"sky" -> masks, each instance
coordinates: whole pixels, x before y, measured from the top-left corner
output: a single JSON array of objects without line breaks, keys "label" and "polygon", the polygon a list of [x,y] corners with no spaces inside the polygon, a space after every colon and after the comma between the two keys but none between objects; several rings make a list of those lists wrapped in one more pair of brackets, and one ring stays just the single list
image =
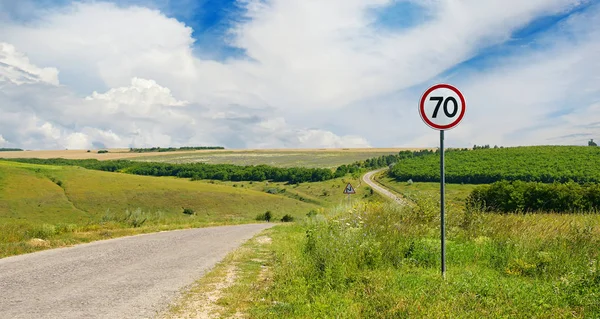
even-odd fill
[{"label": "sky", "polygon": [[230,148],[437,147],[440,135],[421,120],[417,106],[422,93],[437,83],[449,83],[460,89],[466,100],[466,113],[461,123],[445,133],[445,143],[448,147],[540,145],[586,145],[591,138],[600,139],[600,0],[135,0],[111,1],[33,0],[0,0],[0,147],[31,149],[81,149],[218,145]]}]

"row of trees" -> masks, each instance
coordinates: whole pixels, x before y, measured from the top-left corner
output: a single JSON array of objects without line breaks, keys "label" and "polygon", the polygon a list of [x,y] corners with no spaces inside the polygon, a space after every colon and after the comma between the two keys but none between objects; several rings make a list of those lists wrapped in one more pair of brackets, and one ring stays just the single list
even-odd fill
[{"label": "row of trees", "polygon": [[[486,184],[502,180],[515,180],[550,183],[574,181],[579,183],[594,182],[600,182],[600,148],[569,146],[535,146],[533,147],[496,148],[483,148],[476,151],[468,150],[450,150],[446,156],[446,182],[453,183]],[[430,153],[419,156],[413,155],[402,158],[390,171],[389,175],[400,181],[412,180],[422,182],[439,182],[439,158],[437,154]]]},{"label": "row of trees", "polygon": [[130,152],[140,153],[151,152],[169,152],[178,151],[201,150],[220,150],[225,148],[221,146],[201,146],[195,147],[191,146],[187,146],[185,147],[180,147],[178,148],[174,147],[160,148],[162,147],[140,148],[130,148]]},{"label": "row of trees", "polygon": [[267,180],[279,182],[288,182],[293,184],[305,182],[317,182],[332,179],[334,174],[330,169],[293,167],[294,168],[282,168],[265,165],[249,166],[240,166],[229,164],[211,164],[199,163],[179,164],[157,163],[136,163],[126,168],[122,171],[124,172],[139,175],[162,176],[175,176],[183,178],[191,178],[195,180],[204,179],[209,179],[225,181],[263,181]]},{"label": "row of trees", "polygon": [[306,182],[318,182],[333,179],[335,174],[330,169],[318,168],[282,168],[265,165],[249,166],[238,166],[230,164],[213,164],[199,163],[177,164],[146,162],[137,162],[125,160],[115,160],[101,161],[94,159],[77,160],[61,159],[40,159],[29,158],[25,159],[10,159],[14,161],[35,164],[57,165],[64,166],[77,166],[90,169],[114,172],[121,172],[139,175],[158,176],[172,176],[197,180],[204,179],[209,179],[227,181],[262,181],[269,180],[279,182],[299,183]]},{"label": "row of trees", "polygon": [[16,151],[23,151],[23,149],[17,148],[0,148],[0,152]]},{"label": "row of trees", "polygon": [[467,207],[487,211],[511,213],[528,212],[553,212],[568,213],[600,211],[600,184],[581,184],[573,182],[548,184],[536,182],[508,181],[502,181],[487,185],[483,185],[475,188],[466,200]]}]

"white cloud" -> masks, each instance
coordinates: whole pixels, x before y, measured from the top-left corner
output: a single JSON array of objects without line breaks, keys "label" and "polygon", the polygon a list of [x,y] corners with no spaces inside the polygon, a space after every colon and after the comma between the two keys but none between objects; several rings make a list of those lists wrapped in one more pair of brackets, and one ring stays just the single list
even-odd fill
[{"label": "white cloud", "polygon": [[30,63],[29,59],[22,53],[17,51],[13,45],[4,42],[0,42],[0,80],[9,81],[16,84],[32,83],[43,82],[55,85],[59,85],[58,76],[58,70],[55,68],[40,68]]},{"label": "white cloud", "polygon": [[[582,2],[578,0],[487,1],[471,0],[438,0],[419,2],[432,18],[420,25],[400,30],[377,28],[370,10],[392,4],[393,0],[332,0],[328,1],[238,0],[249,12],[231,30],[231,44],[244,50],[250,58],[228,59],[222,62],[204,60],[194,56],[192,30],[181,22],[167,17],[159,11],[135,6],[117,6],[109,3],[81,2],[49,10],[34,11],[31,23],[0,21],[0,40],[10,44],[0,45],[0,123],[6,123],[0,130],[11,142],[39,148],[107,146],[111,147],[222,144],[231,147],[296,147],[433,146],[437,144],[437,135],[420,123],[413,88],[436,80],[439,75],[476,54],[483,48],[510,40],[512,32],[542,15],[560,13]],[[501,60],[491,69],[463,71],[453,79],[466,93],[468,104],[467,116],[461,126],[450,133],[456,145],[544,143],[551,138],[595,131],[594,116],[582,116],[587,111],[595,111],[598,94],[598,25],[599,14],[597,9],[590,14],[574,18],[563,27],[571,33],[547,40],[542,50],[525,49],[515,58]],[[571,113],[548,118],[550,113],[559,111],[570,103],[575,107]],[[586,121],[587,129],[576,127],[576,116]],[[22,121],[22,127],[10,124],[8,119]],[[28,73],[26,77],[14,72],[17,68]],[[558,140],[561,144],[576,141],[568,138]]]}]

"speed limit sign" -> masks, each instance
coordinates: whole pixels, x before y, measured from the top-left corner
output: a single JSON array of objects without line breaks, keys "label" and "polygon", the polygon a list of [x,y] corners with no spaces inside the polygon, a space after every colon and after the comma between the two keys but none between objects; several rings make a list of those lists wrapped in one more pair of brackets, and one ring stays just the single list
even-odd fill
[{"label": "speed limit sign", "polygon": [[438,130],[448,130],[453,128],[458,125],[464,116],[466,108],[465,99],[461,92],[453,86],[448,84],[437,84],[428,89],[421,98],[419,106],[419,110],[421,117],[426,124],[432,128]]},{"label": "speed limit sign", "polygon": [[423,95],[420,100],[419,107],[419,112],[422,119],[428,126],[440,132],[440,210],[441,264],[441,274],[445,278],[446,269],[445,246],[445,163],[444,140],[444,132],[457,126],[463,118],[466,110],[465,98],[459,90],[453,86],[448,84],[437,84],[428,89]]}]

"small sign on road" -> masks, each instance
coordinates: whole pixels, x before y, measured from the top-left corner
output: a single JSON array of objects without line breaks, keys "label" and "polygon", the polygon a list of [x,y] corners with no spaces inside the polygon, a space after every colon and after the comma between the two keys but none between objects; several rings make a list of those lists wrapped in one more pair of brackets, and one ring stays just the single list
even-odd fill
[{"label": "small sign on road", "polygon": [[344,194],[354,194],[356,193],[354,188],[353,187],[350,183],[348,183],[345,188],[344,190]]}]

